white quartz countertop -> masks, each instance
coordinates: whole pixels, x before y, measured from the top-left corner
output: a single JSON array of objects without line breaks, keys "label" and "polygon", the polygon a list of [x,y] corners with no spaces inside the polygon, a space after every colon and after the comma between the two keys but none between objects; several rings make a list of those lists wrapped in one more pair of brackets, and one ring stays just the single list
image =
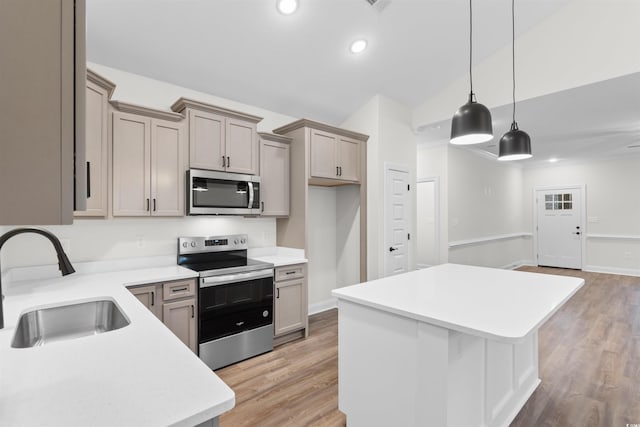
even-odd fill
[{"label": "white quartz countertop", "polygon": [[275,247],[271,248],[264,248],[250,249],[248,255],[250,258],[261,261],[273,264],[275,267],[279,267],[298,264],[307,263],[309,259],[305,259],[304,250],[300,249],[281,247]]},{"label": "white quartz countertop", "polygon": [[[53,279],[16,282],[5,288],[4,312],[5,328],[0,331],[0,426],[192,426],[214,418],[236,405],[234,392],[128,291],[125,286],[197,277],[195,272],[176,266],[164,267],[95,274],[78,273]],[[10,348],[19,314],[33,309],[97,299],[112,299],[131,322],[127,327],[101,334],[56,342],[33,348]]]},{"label": "white quartz countertop", "polygon": [[584,280],[579,278],[451,264],[450,263],[333,290],[331,294],[340,300],[356,303],[472,335],[503,342],[518,342],[538,328],[560,307],[583,286]]}]

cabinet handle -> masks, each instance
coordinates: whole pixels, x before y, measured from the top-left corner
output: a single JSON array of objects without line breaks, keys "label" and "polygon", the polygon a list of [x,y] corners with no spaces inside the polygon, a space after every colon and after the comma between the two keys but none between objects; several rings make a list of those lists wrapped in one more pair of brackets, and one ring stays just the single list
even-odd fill
[{"label": "cabinet handle", "polygon": [[156,198],[153,198],[153,211],[157,211],[156,200]]},{"label": "cabinet handle", "polygon": [[155,291],[152,291],[151,294],[151,306],[154,306],[155,304]]},{"label": "cabinet handle", "polygon": [[288,275],[295,274],[295,271],[289,271],[284,274]]},{"label": "cabinet handle", "polygon": [[277,288],[276,291],[277,295],[276,298],[279,299],[279,292],[280,288]]},{"label": "cabinet handle", "polygon": [[240,326],[244,325],[245,322],[243,321],[239,322],[238,323],[237,321],[236,326]]},{"label": "cabinet handle", "polygon": [[339,168],[340,167],[336,166],[336,176],[339,176]]},{"label": "cabinet handle", "polygon": [[230,158],[231,157],[227,156],[227,167],[230,167]]},{"label": "cabinet handle", "polygon": [[87,196],[85,197],[90,198],[91,196],[91,180],[90,167],[90,163],[91,162],[87,161],[87,172],[86,170],[87,175],[86,179],[87,185]]},{"label": "cabinet handle", "polygon": [[342,168],[343,167],[339,166],[339,176],[342,176]]},{"label": "cabinet handle", "polygon": [[223,154],[222,159],[222,167],[226,167],[225,157]]},{"label": "cabinet handle", "polygon": [[264,201],[261,201],[261,212],[264,212]]},{"label": "cabinet handle", "polygon": [[150,200],[148,197],[146,200],[146,211],[149,211],[150,209]]},{"label": "cabinet handle", "polygon": [[172,289],[172,292],[178,292],[187,291],[188,289],[188,287],[185,287],[181,288],[176,288]]},{"label": "cabinet handle", "polygon": [[192,310],[192,314],[191,318],[195,318],[195,308],[193,304],[191,306]]}]

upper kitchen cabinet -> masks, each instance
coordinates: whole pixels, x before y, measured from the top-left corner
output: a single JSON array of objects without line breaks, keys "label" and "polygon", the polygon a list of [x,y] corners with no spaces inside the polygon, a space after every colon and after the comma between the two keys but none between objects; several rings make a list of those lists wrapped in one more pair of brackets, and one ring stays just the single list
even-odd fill
[{"label": "upper kitchen cabinet", "polygon": [[72,223],[74,207],[82,210],[86,201],[84,148],[85,80],[86,65],[85,52],[85,0],[3,0],[0,5],[0,102],[3,106],[0,120],[0,225],[43,225]]},{"label": "upper kitchen cabinet", "polygon": [[290,178],[290,148],[291,138],[272,134],[259,132],[260,146],[260,166],[261,188],[261,216],[288,216],[290,202],[289,198]]},{"label": "upper kitchen cabinet", "polygon": [[73,213],[77,217],[105,217],[109,214],[107,206],[108,200],[108,131],[109,101],[115,89],[115,84],[88,69],[87,71],[86,104],[86,145],[87,203],[86,210]]},{"label": "upper kitchen cabinet", "polygon": [[[310,222],[310,187],[316,186],[336,187],[336,208],[333,213],[339,211],[339,221],[342,232],[336,233],[336,251],[343,250],[347,245],[353,249],[353,253],[359,252],[359,266],[354,265],[354,271],[349,272],[350,278],[359,275],[355,268],[359,268],[360,281],[366,281],[367,273],[367,217],[366,142],[369,136],[307,119],[302,119],[273,130],[275,134],[291,137],[290,150],[290,204],[288,217],[276,219],[277,245],[281,246],[304,249],[306,253],[312,253],[310,240],[315,233],[309,232],[317,225]],[[359,229],[359,239],[350,240],[350,230]],[[261,169],[262,176],[266,173]]]},{"label": "upper kitchen cabinet", "polygon": [[190,168],[214,170],[253,175],[258,175],[259,146],[257,132],[257,124],[263,118],[183,98],[179,98],[172,106],[172,110],[178,113],[183,113],[188,120],[189,142],[189,164]]},{"label": "upper kitchen cabinet", "polygon": [[184,124],[179,121],[184,117],[178,114],[150,109],[117,102],[111,102],[118,111],[113,113],[113,216],[184,216],[185,173],[186,169],[185,152]]}]

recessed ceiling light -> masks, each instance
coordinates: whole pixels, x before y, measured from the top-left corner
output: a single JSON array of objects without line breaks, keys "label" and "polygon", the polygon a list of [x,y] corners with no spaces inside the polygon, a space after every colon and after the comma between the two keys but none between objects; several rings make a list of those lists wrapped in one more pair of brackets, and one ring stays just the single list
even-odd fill
[{"label": "recessed ceiling light", "polygon": [[298,0],[277,0],[276,4],[279,12],[285,15],[289,15],[293,13],[297,10],[298,6]]},{"label": "recessed ceiling light", "polygon": [[550,163],[554,163],[558,161],[558,159],[554,157],[552,158],[550,158],[549,161]]},{"label": "recessed ceiling light", "polygon": [[359,39],[352,42],[349,48],[350,52],[355,54],[363,52],[366,49],[367,45],[367,41],[363,39]]}]

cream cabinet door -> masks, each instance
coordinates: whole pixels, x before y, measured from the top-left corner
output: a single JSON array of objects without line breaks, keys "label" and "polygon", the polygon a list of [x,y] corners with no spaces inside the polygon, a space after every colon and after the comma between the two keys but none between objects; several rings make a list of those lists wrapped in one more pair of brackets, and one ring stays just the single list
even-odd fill
[{"label": "cream cabinet door", "polygon": [[197,350],[196,318],[196,305],[195,298],[163,304],[163,316],[164,324],[182,341],[195,353]]},{"label": "cream cabinet door", "polygon": [[86,91],[86,141],[87,183],[87,200],[86,210],[73,212],[75,216],[105,217],[107,213],[107,199],[108,183],[107,179],[108,139],[108,91],[92,82],[88,81]]},{"label": "cream cabinet door", "polygon": [[226,171],[230,172],[256,175],[258,167],[258,141],[257,137],[256,124],[234,119],[228,118],[226,120]]},{"label": "cream cabinet door", "polygon": [[224,117],[212,113],[195,110],[189,110],[189,163],[191,168],[225,171],[226,162],[225,141],[225,134],[226,130]]},{"label": "cream cabinet door", "polygon": [[129,113],[115,112],[113,116],[113,216],[149,216],[151,207],[150,192],[151,183],[150,178],[150,171],[151,157],[150,152],[151,130],[151,119]]},{"label": "cream cabinet door", "polygon": [[151,122],[151,216],[183,216],[184,212],[185,170],[183,157],[184,147],[184,126],[180,123],[154,119]]},{"label": "cream cabinet door", "polygon": [[359,182],[360,180],[360,141],[341,136],[339,136],[338,152],[338,179]]},{"label": "cream cabinet door", "polygon": [[311,129],[310,142],[310,173],[311,177],[322,178],[329,178],[336,179],[338,174],[337,164],[338,148],[338,137],[334,134]]},{"label": "cream cabinet door", "polygon": [[157,317],[161,320],[162,314],[160,309],[161,303],[159,289],[154,285],[147,286],[141,286],[129,288],[128,289],[139,301]]},{"label": "cream cabinet door", "polygon": [[260,140],[260,151],[261,201],[261,215],[266,216],[288,216],[290,203],[290,149],[289,144],[264,140]]},{"label": "cream cabinet door", "polygon": [[304,278],[292,280],[281,282],[276,282],[275,317],[275,336],[305,328],[305,318],[306,311],[304,305],[306,299],[304,296],[305,285]]}]

